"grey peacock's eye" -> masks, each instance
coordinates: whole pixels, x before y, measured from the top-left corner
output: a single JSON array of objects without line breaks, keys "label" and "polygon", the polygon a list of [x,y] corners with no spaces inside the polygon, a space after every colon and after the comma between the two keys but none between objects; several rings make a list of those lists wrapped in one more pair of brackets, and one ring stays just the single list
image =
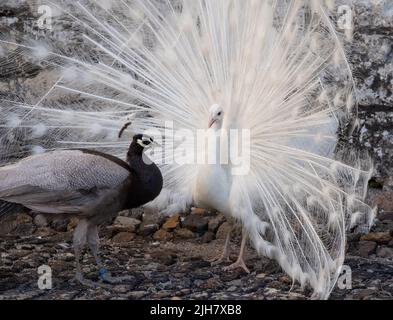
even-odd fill
[{"label": "grey peacock's eye", "polygon": [[220,112],[219,111],[218,116],[221,116],[222,112]]},{"label": "grey peacock's eye", "polygon": [[143,140],[143,144],[146,146],[150,145],[152,142],[153,141],[147,140]]}]

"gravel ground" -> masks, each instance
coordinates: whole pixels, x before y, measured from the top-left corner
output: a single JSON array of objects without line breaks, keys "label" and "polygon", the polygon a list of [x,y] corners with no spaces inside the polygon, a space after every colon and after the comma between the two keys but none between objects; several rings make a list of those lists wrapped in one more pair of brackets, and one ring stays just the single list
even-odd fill
[{"label": "gravel ground", "polygon": [[[247,274],[241,270],[224,272],[221,266],[212,267],[208,261],[220,251],[224,239],[217,239],[206,243],[206,236],[201,236],[186,240],[175,237],[171,239],[158,241],[149,236],[134,235],[132,241],[127,237],[123,239],[113,237],[114,227],[102,227],[102,254],[106,265],[114,276],[132,275],[131,280],[121,285],[113,285],[108,288],[89,289],[82,286],[74,280],[74,259],[71,246],[72,231],[59,232],[48,227],[38,228],[29,236],[22,237],[14,233],[0,238],[1,263],[0,268],[0,299],[122,299],[289,299],[294,300],[310,298],[310,290],[301,290],[296,284],[291,290],[291,281],[274,262],[258,257],[250,247],[247,251],[247,262],[252,274]],[[342,290],[337,287],[330,299],[393,299],[393,266],[391,258],[382,258],[377,256],[383,248],[392,250],[389,245],[378,248],[362,247],[362,243],[372,241],[359,241],[359,237],[355,235],[350,238],[349,251],[346,263],[352,270],[352,289]],[[43,263],[52,267],[53,286],[52,290],[39,290],[37,283],[38,277],[37,270]],[[86,277],[97,282],[97,270],[90,254],[85,254],[83,264]],[[239,247],[239,237],[235,237],[232,246],[234,260]],[[27,223],[19,224],[17,232],[29,232]],[[378,224],[377,229],[386,228],[386,224]],[[355,254],[368,255],[363,257]],[[153,238],[159,237],[154,233]]]}]

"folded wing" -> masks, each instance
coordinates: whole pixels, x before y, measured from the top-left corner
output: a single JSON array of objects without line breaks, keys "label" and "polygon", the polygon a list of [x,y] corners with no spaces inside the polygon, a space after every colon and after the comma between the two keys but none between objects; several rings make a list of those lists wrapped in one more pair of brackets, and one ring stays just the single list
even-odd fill
[{"label": "folded wing", "polygon": [[130,175],[131,170],[125,162],[100,153],[78,150],[65,150],[42,154],[27,158],[13,165],[0,168],[0,199],[7,202],[22,205],[30,209],[46,213],[71,213],[75,214],[82,213],[93,204],[106,197],[114,197],[116,191]]}]

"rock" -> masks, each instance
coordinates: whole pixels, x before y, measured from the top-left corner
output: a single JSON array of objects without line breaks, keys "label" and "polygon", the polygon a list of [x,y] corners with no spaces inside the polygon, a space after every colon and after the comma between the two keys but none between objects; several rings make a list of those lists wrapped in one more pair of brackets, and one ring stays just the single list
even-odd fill
[{"label": "rock", "polygon": [[48,227],[41,227],[35,231],[35,237],[40,238],[46,238],[53,235],[56,231]]},{"label": "rock", "polygon": [[119,216],[129,217],[134,219],[142,221],[144,212],[145,211],[144,208],[135,208],[137,209],[126,210],[119,213]]},{"label": "rock", "polygon": [[14,223],[15,229],[11,231],[13,234],[26,236],[28,235],[32,235],[36,229],[35,225],[33,224],[33,220],[31,216],[27,214],[18,214],[16,218],[15,225]]},{"label": "rock", "polygon": [[227,282],[226,285],[229,286],[234,286],[238,287],[242,286],[243,282],[242,279],[235,279],[235,280]]},{"label": "rock", "polygon": [[209,221],[208,226],[208,230],[214,233],[216,233],[218,229],[225,221],[225,217],[224,215],[220,213],[215,217]]},{"label": "rock", "polygon": [[149,236],[155,233],[165,221],[166,217],[165,217],[157,211],[152,209],[146,208],[144,213],[143,216],[143,221],[139,228],[138,234],[142,236]]},{"label": "rock", "polygon": [[393,176],[391,176],[389,177],[383,181],[383,191],[386,192],[384,193],[393,192]]},{"label": "rock", "polygon": [[190,230],[183,228],[175,230],[175,233],[176,237],[183,239],[191,239],[196,237],[195,233],[194,233]]},{"label": "rock", "polygon": [[170,250],[157,250],[155,251],[154,251],[150,254],[152,258],[168,266],[173,264],[175,263],[177,258],[177,254],[174,252]]},{"label": "rock", "polygon": [[139,235],[144,236],[149,236],[156,232],[159,228],[159,225],[157,224],[145,224],[143,221],[139,228],[138,233]]},{"label": "rock", "polygon": [[206,210],[202,208],[198,208],[195,207],[191,208],[191,214],[195,215],[199,215],[203,216],[203,215],[207,214],[207,210]]},{"label": "rock", "polygon": [[5,215],[5,216],[1,218],[0,229],[0,236],[3,236],[8,234],[14,230],[16,226],[17,213],[15,213],[13,214]]},{"label": "rock", "polygon": [[[386,178],[392,176],[393,168],[391,164],[393,159],[392,146],[393,142],[391,128],[393,118],[390,117],[393,99],[391,77],[393,64],[392,45],[392,22],[393,10],[391,10],[391,0],[357,0],[353,8],[355,27],[354,41],[350,44],[349,54],[354,73],[359,102],[359,115],[364,125],[356,141],[373,153],[372,157],[375,164],[375,172],[378,177]],[[349,3],[341,0],[344,5]]]},{"label": "rock", "polygon": [[135,232],[140,224],[142,223],[141,221],[133,218],[121,216],[118,216],[115,220],[114,224],[120,226],[127,228],[129,231],[130,232]]},{"label": "rock", "polygon": [[67,232],[67,227],[69,223],[69,219],[67,218],[55,218],[51,223],[50,225],[55,231],[60,232]]},{"label": "rock", "polygon": [[39,214],[34,217],[34,223],[36,226],[41,228],[42,227],[46,227],[48,224],[48,222],[46,218],[43,214]]},{"label": "rock", "polygon": [[208,219],[205,217],[199,215],[191,214],[185,218],[184,223],[183,221],[183,226],[188,229],[199,234],[203,234],[208,228]]},{"label": "rock", "polygon": [[[383,233],[387,232],[393,235],[393,221],[385,220],[386,221],[381,221],[377,219],[378,220],[375,220],[372,230],[373,233],[379,233],[377,232]],[[366,235],[365,233],[364,235]]]},{"label": "rock", "polygon": [[287,284],[285,284],[280,281],[274,280],[276,281],[272,281],[268,283],[268,287],[271,288],[279,290],[284,290],[286,285]]},{"label": "rock", "polygon": [[8,251],[8,255],[10,255],[16,257],[18,259],[22,258],[29,255],[31,252],[30,250],[20,249],[12,249]]},{"label": "rock", "polygon": [[191,289],[185,288],[187,289],[183,289],[178,292],[178,295],[187,295],[191,293]]},{"label": "rock", "polygon": [[280,281],[285,284],[287,285],[291,285],[293,282],[291,278],[287,275],[285,275],[281,277],[280,276],[279,281]]},{"label": "rock", "polygon": [[219,278],[213,277],[212,277],[208,279],[200,286],[203,289],[216,289],[222,286],[222,283]]},{"label": "rock", "polygon": [[116,243],[126,243],[130,242],[135,239],[135,234],[127,232],[120,232],[112,238],[112,241]]},{"label": "rock", "polygon": [[172,293],[168,290],[164,290],[160,291],[154,294],[153,297],[155,299],[162,299],[167,298],[172,296]]},{"label": "rock", "polygon": [[238,287],[234,286],[230,286],[227,290],[229,292],[233,292],[238,291]]},{"label": "rock", "polygon": [[226,239],[226,238],[228,234],[232,229],[232,225],[228,222],[224,222],[219,228],[217,232],[216,237],[218,239]]},{"label": "rock", "polygon": [[64,260],[56,260],[52,262],[50,266],[52,269],[52,273],[53,271],[56,275],[57,274],[63,273],[69,270],[73,267],[73,262],[75,261],[68,262]]},{"label": "rock", "polygon": [[164,240],[168,240],[172,238],[172,234],[167,231],[163,229],[159,229],[161,230],[156,231],[153,236],[153,239],[156,240],[160,241]]},{"label": "rock", "polygon": [[67,226],[67,231],[73,231],[75,229],[79,222],[79,219],[76,217],[72,217],[69,222]]},{"label": "rock", "polygon": [[361,241],[370,241],[375,242],[381,244],[385,244],[389,243],[392,239],[392,236],[387,232],[374,232],[370,233],[361,237]]},{"label": "rock", "polygon": [[377,256],[381,258],[393,259],[393,249],[388,247],[379,247],[377,250]]},{"label": "rock", "polygon": [[355,254],[362,257],[367,257],[371,254],[374,253],[377,246],[377,244],[376,242],[368,241],[361,241],[357,244]]},{"label": "rock", "polygon": [[128,292],[129,290],[129,288],[127,286],[123,285],[120,285],[113,287],[112,290],[117,293],[124,294]]},{"label": "rock", "polygon": [[353,294],[353,298],[360,300],[363,300],[369,297],[375,293],[375,290],[373,289],[356,289],[358,290],[354,290]]},{"label": "rock", "polygon": [[[393,192],[385,192],[374,199],[374,205],[378,206],[378,208],[383,210],[383,212],[389,213],[393,213]],[[379,214],[378,218],[381,220],[381,214]]]},{"label": "rock", "polygon": [[356,242],[360,241],[360,239],[362,235],[361,233],[351,233],[347,235],[347,242]]},{"label": "rock", "polygon": [[[207,300],[209,298],[209,294],[207,292],[203,292],[201,293],[193,294],[191,297],[191,299],[200,300]],[[229,300],[227,297],[226,300]]]},{"label": "rock", "polygon": [[67,262],[73,262],[75,259],[75,255],[70,252],[66,252],[68,253],[65,253],[61,255],[60,255],[59,259],[63,260]]},{"label": "rock", "polygon": [[148,224],[156,224],[160,227],[165,221],[167,218],[167,216],[165,216],[158,211],[150,208],[145,208],[145,210],[143,214],[143,218],[142,219],[143,223]]},{"label": "rock", "polygon": [[133,291],[135,292],[131,292],[127,294],[128,298],[131,299],[140,299],[147,295],[149,293],[145,291]]},{"label": "rock", "polygon": [[209,231],[205,233],[202,237],[202,242],[204,243],[208,243],[212,242],[215,238],[215,234],[212,232]]},{"label": "rock", "polygon": [[175,214],[166,221],[163,226],[162,229],[167,230],[171,230],[176,229],[179,225],[180,216],[179,214]]},{"label": "rock", "polygon": [[393,221],[393,212],[382,212],[378,215],[378,219],[382,221]]},{"label": "rock", "polygon": [[27,214],[23,213],[24,214],[18,214],[16,219],[18,224],[21,224],[32,223],[33,220],[31,216]]}]

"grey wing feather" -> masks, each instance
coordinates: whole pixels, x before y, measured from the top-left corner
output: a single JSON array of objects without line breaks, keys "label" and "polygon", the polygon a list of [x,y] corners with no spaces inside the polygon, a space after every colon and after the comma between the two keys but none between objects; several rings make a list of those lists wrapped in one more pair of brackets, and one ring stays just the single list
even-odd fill
[{"label": "grey wing feather", "polygon": [[66,190],[88,190],[95,188],[115,187],[127,178],[129,174],[128,170],[114,162],[101,156],[77,150],[65,150],[63,151],[56,151],[30,157],[23,160],[13,165],[0,168],[0,193],[5,190],[15,188],[26,185],[40,187],[47,190],[59,191]]},{"label": "grey wing feather", "polygon": [[106,192],[119,186],[128,178],[130,171],[124,167],[104,157],[77,150],[67,150],[48,153],[27,158],[16,164],[0,168],[0,199],[11,202],[21,204],[33,210],[49,213],[76,213],[80,212],[93,201],[102,196]]},{"label": "grey wing feather", "polygon": [[26,208],[23,206],[15,203],[9,202],[4,201],[0,200],[0,218],[8,214],[18,213],[23,212]]},{"label": "grey wing feather", "polygon": [[0,197],[12,203],[21,204],[29,209],[45,213],[72,213],[76,214],[81,212],[86,204],[96,199],[96,193],[94,192],[89,193],[78,191],[49,191],[39,187],[27,185],[15,188],[0,193]]}]

